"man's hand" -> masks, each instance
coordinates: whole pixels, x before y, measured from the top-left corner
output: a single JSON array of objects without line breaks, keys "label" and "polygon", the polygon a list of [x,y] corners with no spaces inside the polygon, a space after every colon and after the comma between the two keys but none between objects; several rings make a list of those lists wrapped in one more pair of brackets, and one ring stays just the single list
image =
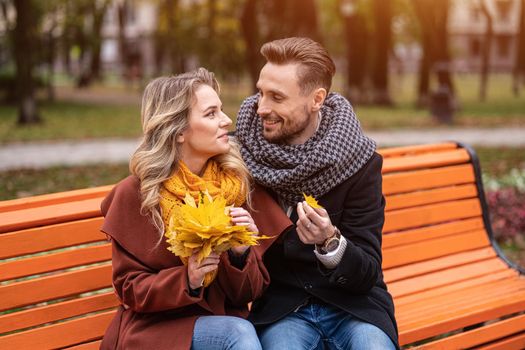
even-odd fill
[{"label": "man's hand", "polygon": [[329,216],[327,212],[324,208],[312,208],[305,202],[299,202],[297,205],[298,220],[296,224],[297,228],[296,230],[301,241],[306,244],[316,244],[321,245],[329,238],[333,237],[335,234],[335,228],[332,224]]},{"label": "man's hand", "polygon": [[194,251],[192,255],[189,257],[188,264],[188,277],[189,287],[194,290],[202,287],[205,274],[212,271],[217,270],[220,259],[220,257],[217,253],[212,252],[209,256],[202,260],[200,264],[197,261],[197,255],[198,251]]},{"label": "man's hand", "polygon": [[[249,212],[243,208],[239,207],[232,207],[230,210],[230,215],[232,218],[231,222],[235,225],[248,226],[248,230],[252,232],[258,232],[258,229],[254,222],[254,221]],[[242,255],[248,248],[248,246],[240,246],[236,247],[232,247],[231,249],[235,255]]]}]

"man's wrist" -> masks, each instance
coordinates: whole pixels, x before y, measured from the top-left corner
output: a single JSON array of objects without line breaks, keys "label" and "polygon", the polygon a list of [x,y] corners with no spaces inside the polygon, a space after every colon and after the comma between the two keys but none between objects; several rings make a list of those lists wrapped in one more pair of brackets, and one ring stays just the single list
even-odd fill
[{"label": "man's wrist", "polygon": [[333,230],[332,234],[323,242],[320,244],[316,244],[316,250],[322,254],[326,254],[335,250],[339,246],[341,237],[341,234],[339,230],[336,226],[332,226]]}]

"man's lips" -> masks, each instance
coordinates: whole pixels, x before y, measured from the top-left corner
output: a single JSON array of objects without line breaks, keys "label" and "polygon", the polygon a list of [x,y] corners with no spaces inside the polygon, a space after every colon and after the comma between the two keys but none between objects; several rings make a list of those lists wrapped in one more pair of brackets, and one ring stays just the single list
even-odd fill
[{"label": "man's lips", "polygon": [[283,121],[279,118],[263,118],[262,121],[264,126],[272,126],[282,122]]}]

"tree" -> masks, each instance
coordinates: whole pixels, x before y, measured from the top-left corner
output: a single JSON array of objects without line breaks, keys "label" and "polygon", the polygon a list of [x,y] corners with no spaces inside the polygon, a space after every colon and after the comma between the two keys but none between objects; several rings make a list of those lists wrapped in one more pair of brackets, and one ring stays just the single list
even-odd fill
[{"label": "tree", "polygon": [[246,51],[245,56],[254,88],[257,80],[259,71],[262,65],[262,61],[259,57],[258,51],[262,44],[269,41],[281,38],[295,36],[309,37],[317,41],[321,42],[321,38],[318,25],[317,12],[316,5],[314,0],[291,0],[287,1],[277,0],[268,0],[264,1],[250,0],[246,0],[243,7],[240,15],[240,19]]},{"label": "tree", "polygon": [[493,18],[488,8],[485,0],[480,0],[480,9],[486,20],[486,27],[484,40],[483,45],[482,58],[482,62],[480,72],[480,86],[479,97],[481,101],[485,101],[488,82],[488,76],[490,64],[490,59],[492,42],[493,34]]},{"label": "tree", "polygon": [[38,26],[39,20],[36,5],[33,0],[14,0],[14,5],[16,12],[16,25],[13,32],[14,38],[14,54],[16,69],[16,81],[18,112],[18,117],[17,122],[21,125],[40,123],[41,121],[36,102],[35,93],[35,81],[34,72],[36,57],[35,53],[38,46]]},{"label": "tree", "polygon": [[447,29],[450,0],[442,0],[438,1],[430,0],[411,0],[416,14],[419,19],[421,34],[421,41],[423,52],[419,70],[418,89],[418,106],[427,105],[429,101],[430,91],[430,81],[431,73],[435,73],[437,78],[438,84],[441,89],[446,89],[453,97],[455,92],[451,74],[451,69],[449,47],[449,34]]},{"label": "tree", "polygon": [[392,103],[388,88],[388,81],[389,72],[388,65],[391,48],[391,38],[392,34],[391,30],[392,16],[391,0],[374,0],[373,5],[375,27],[374,44],[375,42],[374,68],[372,72],[373,98],[373,103],[381,105],[391,105]]},{"label": "tree", "polygon": [[346,84],[346,89],[345,93],[353,103],[357,103],[366,101],[366,88],[365,86],[367,74],[369,58],[369,50],[370,34],[367,21],[365,4],[361,1],[349,0],[342,0],[339,5],[343,22],[343,28],[346,47],[346,59],[347,65]]},{"label": "tree", "polygon": [[101,78],[101,56],[102,34],[101,32],[104,18],[111,0],[104,0],[100,1],[94,0],[89,3],[90,12],[92,17],[92,25],[90,41],[91,54],[89,74],[89,81],[96,80]]},{"label": "tree", "polygon": [[428,1],[422,0],[413,0],[413,4],[416,14],[419,19],[421,35],[420,38],[422,49],[422,58],[419,66],[418,83],[418,97],[417,106],[423,106],[428,104],[430,92],[430,70],[432,62],[432,30],[433,32],[432,23],[432,17],[429,9],[427,9]]},{"label": "tree", "polygon": [[520,11],[519,28],[516,43],[516,56],[515,63],[513,71],[513,90],[515,95],[518,96],[519,94],[519,90],[520,80],[525,80],[525,0],[521,0],[520,5]]},{"label": "tree", "polygon": [[260,34],[258,30],[257,13],[257,8],[258,0],[246,0],[242,10],[240,18],[241,30],[245,45],[245,52],[246,63],[253,88],[254,88],[258,78],[260,68],[262,65],[262,60],[259,54],[258,48],[260,41]]}]

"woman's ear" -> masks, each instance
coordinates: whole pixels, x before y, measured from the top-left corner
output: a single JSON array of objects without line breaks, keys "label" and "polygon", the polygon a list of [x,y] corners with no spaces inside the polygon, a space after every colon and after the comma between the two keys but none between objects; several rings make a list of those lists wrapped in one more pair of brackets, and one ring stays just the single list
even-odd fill
[{"label": "woman's ear", "polygon": [[185,139],[184,134],[184,132],[178,134],[177,135],[176,139],[177,143],[184,143]]},{"label": "woman's ear", "polygon": [[321,108],[327,95],[327,90],[323,88],[319,88],[313,91],[313,101],[312,110],[315,112],[319,111]]}]

